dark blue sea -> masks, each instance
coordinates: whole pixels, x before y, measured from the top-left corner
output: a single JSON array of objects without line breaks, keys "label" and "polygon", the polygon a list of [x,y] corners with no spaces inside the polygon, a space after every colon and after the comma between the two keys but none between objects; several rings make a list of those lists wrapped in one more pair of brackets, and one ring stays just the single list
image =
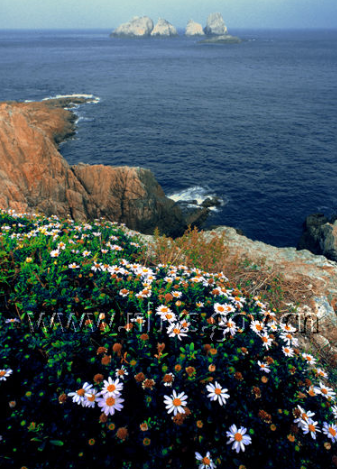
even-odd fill
[{"label": "dark blue sea", "polygon": [[247,236],[278,246],[295,246],[301,233],[301,225],[307,215],[319,211],[329,215],[337,212],[337,31],[230,31],[245,40],[240,45],[201,45],[193,38],[126,40],[109,38],[109,31],[0,31],[0,100],[38,100],[59,95],[89,94],[99,98],[98,103],[84,105],[76,110],[79,117],[76,137],[61,145],[61,152],[71,165],[78,162],[141,166],[151,169],[167,194],[179,199],[203,199],[208,195],[216,195],[222,199],[222,206],[211,214],[208,224],[222,224],[240,228]]}]

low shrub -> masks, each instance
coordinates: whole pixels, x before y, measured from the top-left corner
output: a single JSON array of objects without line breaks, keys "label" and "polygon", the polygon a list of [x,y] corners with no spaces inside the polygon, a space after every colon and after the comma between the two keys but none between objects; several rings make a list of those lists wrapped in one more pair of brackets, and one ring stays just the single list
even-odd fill
[{"label": "low shrub", "polygon": [[139,264],[140,242],[127,236],[123,227],[101,220],[88,224],[37,216],[32,218],[11,213],[0,212],[0,259],[1,267],[0,290],[0,390],[1,414],[0,468],[75,468],[102,467],[151,469],[166,466],[173,469],[207,468],[281,468],[294,469],[335,467],[337,434],[335,393],[329,383],[329,377],[313,356],[299,350],[295,330],[291,325],[279,323],[276,314],[257,296],[249,296],[230,283],[223,272],[211,273],[192,266],[161,264],[150,267]]}]

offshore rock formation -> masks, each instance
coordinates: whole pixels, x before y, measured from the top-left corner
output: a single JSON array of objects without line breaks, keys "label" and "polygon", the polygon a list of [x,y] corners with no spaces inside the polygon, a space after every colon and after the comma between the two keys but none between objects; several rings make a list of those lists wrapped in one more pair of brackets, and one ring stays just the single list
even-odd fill
[{"label": "offshore rock formation", "polygon": [[152,36],[173,37],[178,35],[177,30],[175,27],[166,20],[162,18],[159,18],[157,23],[154,27],[151,33],[151,37]]},{"label": "offshore rock formation", "polygon": [[315,254],[322,255],[334,261],[337,261],[337,222],[336,217],[329,219],[319,212],[318,214],[309,215],[306,219],[303,226],[303,231],[297,247],[298,250],[306,249]]},{"label": "offshore rock formation", "polygon": [[209,37],[200,41],[199,40],[199,44],[239,44],[243,41],[238,37],[227,34],[225,35],[215,36]]},{"label": "offshore rock formation", "polygon": [[145,233],[152,233],[156,226],[161,232],[173,236],[181,234],[187,226],[180,210],[172,199],[167,198],[150,170],[134,167],[109,167],[101,165],[87,165],[81,164],[71,167],[58,151],[57,143],[75,132],[75,115],[61,107],[65,105],[70,106],[74,101],[73,97],[68,99],[25,103],[8,102],[0,103],[0,208],[13,209],[20,212],[39,211],[45,214],[84,220],[102,217],[125,224],[129,227]]},{"label": "offshore rock formation", "polygon": [[205,34],[203,30],[202,25],[196,22],[191,19],[188,23],[186,27],[185,34],[187,36],[204,36]]},{"label": "offshore rock formation", "polygon": [[149,17],[145,16],[143,17],[135,17],[127,23],[123,23],[110,34],[110,37],[149,37],[154,27],[153,21]]},{"label": "offshore rock formation", "polygon": [[207,36],[208,35],[226,35],[228,31],[223,19],[221,13],[213,13],[208,16],[206,28],[205,26],[204,31]]}]

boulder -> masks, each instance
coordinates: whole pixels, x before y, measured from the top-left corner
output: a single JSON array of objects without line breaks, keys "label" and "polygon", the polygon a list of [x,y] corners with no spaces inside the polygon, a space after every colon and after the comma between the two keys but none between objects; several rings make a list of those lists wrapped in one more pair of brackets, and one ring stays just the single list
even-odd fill
[{"label": "boulder", "polygon": [[147,16],[142,17],[135,17],[127,23],[123,23],[110,34],[110,37],[149,37],[154,27],[153,21]]},{"label": "boulder", "polygon": [[323,255],[332,260],[337,262],[337,224],[336,217],[329,219],[321,213],[317,213],[308,216],[303,225],[303,232],[297,246],[298,250],[306,249],[315,254]]},{"label": "boulder", "polygon": [[173,37],[178,35],[177,30],[175,27],[166,20],[160,17],[157,23],[154,27],[151,33],[151,37],[152,36]]},{"label": "boulder", "polygon": [[187,36],[204,36],[205,34],[203,30],[202,25],[196,22],[191,19],[188,23],[186,27],[185,34]]},{"label": "boulder", "polygon": [[[124,223],[130,228],[146,233],[152,233],[157,226],[161,233],[176,236],[183,233],[187,226],[180,209],[173,200],[167,198],[150,170],[137,167],[114,167],[99,165],[88,165],[80,164],[71,167],[59,152],[57,142],[74,133],[74,114],[57,106],[57,100],[40,102],[22,103],[0,103],[0,208],[13,209],[19,212],[39,211],[49,216],[54,215],[82,220],[87,220],[103,217],[109,220]],[[67,108],[72,103],[68,101]]]},{"label": "boulder", "polygon": [[207,36],[208,35],[226,35],[227,33],[227,28],[225,24],[222,16],[221,13],[213,13],[208,16],[206,28],[205,26],[204,31]]}]

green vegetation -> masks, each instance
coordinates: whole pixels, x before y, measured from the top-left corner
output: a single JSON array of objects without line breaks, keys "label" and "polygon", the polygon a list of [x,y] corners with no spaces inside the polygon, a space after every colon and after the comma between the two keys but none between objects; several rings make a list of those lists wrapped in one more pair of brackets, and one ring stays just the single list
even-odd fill
[{"label": "green vegetation", "polygon": [[[161,250],[161,256],[168,256],[165,262],[155,264],[147,257],[138,240],[127,235],[125,228],[101,219],[89,224],[38,216],[30,217],[1,211],[0,216],[0,426],[0,467],[38,469],[105,467],[154,469],[160,467],[176,469],[207,468],[249,469],[253,467],[299,469],[335,467],[337,434],[335,394],[329,383],[327,374],[312,355],[300,352],[293,326],[277,322],[277,307],[273,310],[256,294],[252,295],[229,282],[225,274],[214,267],[225,252],[221,238],[200,246],[197,233],[189,231],[174,254],[169,244]],[[208,261],[211,273],[203,268]],[[159,243],[171,243],[163,238]]]}]

